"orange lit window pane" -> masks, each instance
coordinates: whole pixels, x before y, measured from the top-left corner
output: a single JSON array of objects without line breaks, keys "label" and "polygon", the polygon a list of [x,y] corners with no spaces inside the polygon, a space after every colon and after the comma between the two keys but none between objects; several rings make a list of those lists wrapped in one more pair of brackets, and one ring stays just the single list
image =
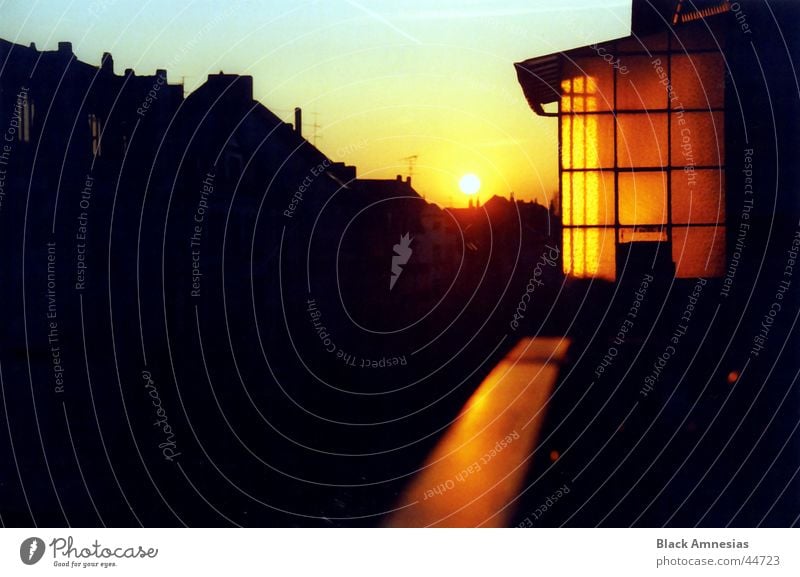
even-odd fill
[{"label": "orange lit window pane", "polygon": [[562,81],[562,102],[561,104],[562,112],[592,112],[598,110],[598,91],[596,79],[591,77],[579,76]]},{"label": "orange lit window pane", "polygon": [[716,277],[723,275],[725,260],[725,227],[673,227],[672,256],[676,266],[676,277],[683,278]]},{"label": "orange lit window pane", "polygon": [[562,116],[561,124],[562,134],[562,165],[564,169],[575,168],[605,168],[613,166],[613,118],[609,115],[584,115],[572,114]]},{"label": "orange lit window pane", "polygon": [[[562,111],[607,111],[613,109],[613,69],[598,56],[593,53],[588,57],[576,57],[574,61],[565,64],[565,76],[572,76],[576,78],[585,78],[585,82],[582,88],[590,100],[586,102],[587,106],[580,108],[576,100],[576,107],[565,109],[562,102]],[[570,87],[569,79],[566,86],[569,87],[563,91],[565,95],[569,92],[575,92],[575,98],[579,96],[577,86]]]},{"label": "orange lit window pane", "polygon": [[[619,75],[617,81],[617,110],[663,109],[667,107],[667,90],[665,84],[662,84],[652,65],[652,59],[646,56],[621,56],[621,62],[627,69],[627,73]],[[666,61],[663,66],[666,70]]]},{"label": "orange lit window pane", "polygon": [[674,170],[671,177],[672,181],[672,219],[675,224],[702,224],[725,222],[725,212],[724,174],[719,170],[697,170],[689,172],[682,170]]},{"label": "orange lit window pane", "polygon": [[660,171],[656,172],[645,172],[619,173],[619,211],[621,224],[663,224],[667,222],[667,193],[666,172]]},{"label": "orange lit window pane", "polygon": [[620,167],[660,167],[666,165],[668,156],[667,145],[667,118],[665,113],[656,113],[652,114],[617,114],[618,127],[617,140],[618,161]]},{"label": "orange lit window pane", "polygon": [[671,150],[673,166],[718,166],[724,164],[724,121],[722,112],[673,112]]},{"label": "orange lit window pane", "polygon": [[562,216],[564,225],[597,225],[614,224],[614,173],[596,171],[562,172]]},{"label": "orange lit window pane", "polygon": [[586,278],[594,277],[613,281],[615,277],[615,251],[614,228],[563,228],[564,256],[563,260],[564,272],[572,276]]},{"label": "orange lit window pane", "polygon": [[685,108],[718,108],[723,106],[724,100],[724,66],[721,54],[693,54],[691,55],[673,55],[672,60],[672,83],[674,94],[673,109],[680,104]]}]

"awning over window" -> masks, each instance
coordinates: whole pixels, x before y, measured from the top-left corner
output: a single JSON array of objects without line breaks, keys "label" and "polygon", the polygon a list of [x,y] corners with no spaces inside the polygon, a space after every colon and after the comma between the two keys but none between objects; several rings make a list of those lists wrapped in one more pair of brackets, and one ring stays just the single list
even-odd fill
[{"label": "awning over window", "polygon": [[537,115],[549,115],[543,110],[543,105],[558,101],[561,95],[560,91],[561,75],[561,54],[554,54],[526,60],[515,64],[518,80],[529,104]]},{"label": "awning over window", "polygon": [[[652,33],[675,27],[679,27],[690,22],[715,16],[731,10],[731,0],[634,0],[632,6],[631,38],[640,38]],[[544,112],[544,105],[559,101],[561,94],[560,86],[563,54],[570,55],[588,48],[582,47],[563,52],[532,58],[515,64],[518,80],[529,104],[535,113],[542,116],[555,116],[555,113]],[[611,40],[599,45],[613,45]]]}]

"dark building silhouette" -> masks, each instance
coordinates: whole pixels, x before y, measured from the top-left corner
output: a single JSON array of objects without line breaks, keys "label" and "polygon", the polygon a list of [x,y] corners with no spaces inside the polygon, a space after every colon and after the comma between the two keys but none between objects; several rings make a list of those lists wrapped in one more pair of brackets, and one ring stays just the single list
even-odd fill
[{"label": "dark building silhouette", "polygon": [[[496,199],[473,211],[449,211],[426,203],[407,179],[358,179],[355,168],[332,160],[303,138],[301,110],[288,125],[253,97],[252,77],[219,72],[188,96],[160,70],[150,76],[115,72],[111,55],[104,54],[99,68],[79,61],[65,41],[53,52],[0,41],[0,114],[6,139],[0,152],[0,255],[4,263],[0,296],[8,311],[2,330],[3,402],[13,434],[2,455],[19,468],[3,470],[3,520],[10,524],[130,525],[215,524],[226,518],[194,501],[222,503],[231,515],[251,513],[256,524],[374,524],[402,487],[403,475],[422,459],[436,435],[417,436],[457,412],[472,387],[492,366],[491,358],[479,369],[454,361],[441,368],[442,358],[476,357],[497,346],[531,262],[551,235],[545,208]],[[386,423],[369,431],[346,424],[358,421]],[[401,456],[381,449],[407,443]],[[406,418],[397,418],[419,406],[430,407]],[[375,455],[355,461],[340,454]],[[404,387],[413,377],[423,385]],[[475,334],[465,348],[463,334]],[[379,393],[400,388],[391,398]]]},{"label": "dark building silhouette", "polygon": [[[632,36],[516,63],[519,82],[534,112],[559,123],[560,187],[558,207],[496,197],[462,210],[428,204],[407,178],[360,179],[356,168],[334,161],[304,138],[300,108],[290,125],[254,98],[252,77],[219,72],[190,94],[167,80],[167,70],[148,76],[117,72],[108,53],[97,67],[78,61],[68,42],[49,52],[0,40],[0,300],[7,320],[0,324],[0,417],[12,432],[1,446],[0,513],[6,525],[275,525],[350,526],[378,524],[476,387],[522,336],[564,335],[571,343],[541,436],[559,457],[542,471],[539,455],[518,509],[522,517],[589,462],[592,467],[546,522],[586,525],[755,524],[779,495],[764,524],[789,524],[798,512],[793,374],[797,363],[783,352],[797,344],[793,329],[798,309],[792,255],[800,247],[797,183],[796,84],[791,65],[798,45],[774,27],[796,18],[796,7],[780,3],[764,6],[658,0],[634,3]],[[721,497],[712,505],[703,500],[708,491]]]}]

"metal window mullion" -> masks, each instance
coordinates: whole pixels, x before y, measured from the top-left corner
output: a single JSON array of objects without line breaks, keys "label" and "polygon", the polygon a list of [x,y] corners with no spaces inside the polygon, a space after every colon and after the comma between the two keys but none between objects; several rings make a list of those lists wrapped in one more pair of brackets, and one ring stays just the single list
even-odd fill
[{"label": "metal window mullion", "polygon": [[[614,260],[615,280],[618,274],[617,267],[617,254],[619,249],[620,243],[619,198],[619,175],[618,152],[618,127],[617,112],[618,72],[616,68],[613,69],[613,143],[614,157],[613,161],[614,175],[614,253]],[[618,44],[614,43],[615,55],[619,56],[617,49]]]},{"label": "metal window mullion", "polygon": [[674,90],[671,73],[672,53],[672,38],[669,34],[668,43],[669,53],[667,57],[667,76],[668,80],[667,103],[668,136],[667,143],[667,151],[668,155],[666,171],[667,181],[667,221],[666,225],[667,231],[667,240],[670,252],[670,259],[672,259],[672,181],[672,157],[671,153],[672,145],[672,132],[671,128],[672,122],[672,105],[670,97],[670,90]]}]

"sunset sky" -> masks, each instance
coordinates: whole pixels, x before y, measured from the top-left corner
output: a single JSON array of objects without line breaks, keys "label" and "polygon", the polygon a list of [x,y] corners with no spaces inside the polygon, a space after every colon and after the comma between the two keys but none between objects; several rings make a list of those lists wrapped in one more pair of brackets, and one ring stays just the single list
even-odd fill
[{"label": "sunset sky", "polygon": [[316,145],[332,159],[356,165],[361,177],[390,178],[410,170],[406,158],[415,154],[414,187],[429,200],[445,206],[464,206],[469,199],[459,188],[459,180],[469,172],[481,178],[480,199],[498,194],[546,202],[557,187],[557,136],[555,119],[537,118],[525,103],[512,66],[514,61],[630,34],[630,0],[450,0],[425,3],[419,0],[229,1],[90,0],[60,1],[0,0],[0,37],[25,45],[34,41],[39,49],[56,49],[58,41],[71,41],[78,58],[97,65],[104,50],[113,54],[117,74],[130,67],[140,74],[152,74],[156,68],[167,68],[171,84],[184,81],[187,93],[202,83],[208,73],[217,71],[253,75],[256,98],[289,123],[296,105],[304,109],[304,135],[311,141],[318,123]]}]

